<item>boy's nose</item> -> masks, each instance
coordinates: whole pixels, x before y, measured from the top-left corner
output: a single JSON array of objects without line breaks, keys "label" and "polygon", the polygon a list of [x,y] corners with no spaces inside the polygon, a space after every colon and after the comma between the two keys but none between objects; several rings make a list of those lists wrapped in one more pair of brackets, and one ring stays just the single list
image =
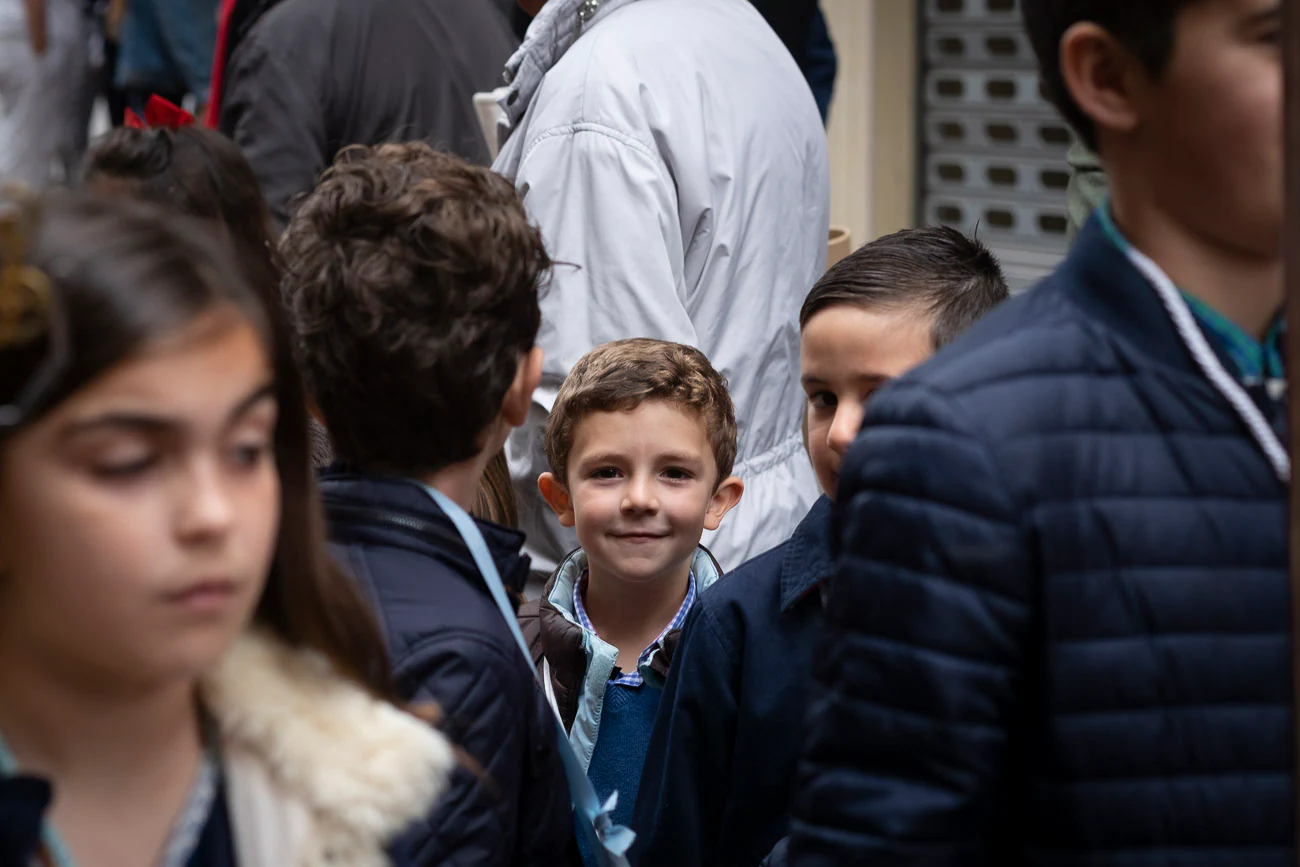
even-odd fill
[{"label": "boy's nose", "polygon": [[655,511],[658,506],[657,496],[652,480],[644,476],[636,476],[631,479],[625,490],[625,494],[621,508],[626,512]]},{"label": "boy's nose", "polygon": [[864,412],[862,405],[842,401],[837,408],[836,414],[827,434],[827,442],[831,450],[838,454],[843,455],[851,445],[861,428]]}]

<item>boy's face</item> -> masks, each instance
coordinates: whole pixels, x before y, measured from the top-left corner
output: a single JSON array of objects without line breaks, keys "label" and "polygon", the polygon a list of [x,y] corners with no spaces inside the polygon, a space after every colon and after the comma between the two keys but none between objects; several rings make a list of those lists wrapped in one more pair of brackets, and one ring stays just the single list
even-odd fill
[{"label": "boy's face", "polygon": [[549,472],[539,481],[540,489],[565,526],[575,527],[593,574],[635,584],[684,576],[705,529],[717,529],[724,514],[738,502],[743,486],[734,476],[715,486],[718,471],[702,417],[664,401],[651,400],[628,412],[597,412],[583,418],[578,422],[569,456],[567,485],[561,485]]},{"label": "boy's face", "polygon": [[1251,256],[1276,256],[1279,250],[1283,188],[1281,55],[1279,45],[1280,11],[1279,0],[1202,0],[1187,7],[1177,19],[1173,54],[1167,69],[1155,80],[1140,77],[1132,95],[1139,118],[1138,136],[1154,200],[1208,243]]},{"label": "boy's face", "polygon": [[803,327],[801,343],[801,371],[807,402],[809,452],[822,490],[834,500],[842,459],[861,427],[867,399],[884,384],[926,360],[934,352],[928,319],[911,311],[876,311],[840,304],[817,312]]}]

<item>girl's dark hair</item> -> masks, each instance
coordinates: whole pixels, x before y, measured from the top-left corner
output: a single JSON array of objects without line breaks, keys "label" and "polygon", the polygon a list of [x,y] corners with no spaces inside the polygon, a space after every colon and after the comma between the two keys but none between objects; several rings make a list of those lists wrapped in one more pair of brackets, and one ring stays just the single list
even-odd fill
[{"label": "girl's dark hair", "polygon": [[173,208],[188,215],[217,222],[224,230],[249,283],[278,311],[280,268],[271,215],[262,196],[256,175],[238,147],[219,132],[198,127],[185,127],[178,130],[118,128],[96,141],[87,155],[83,180],[93,192],[125,193]]},{"label": "girl's dark hair", "polygon": [[849,305],[871,310],[914,309],[931,320],[931,337],[935,350],[944,346],[1008,296],[1008,288],[996,257],[981,243],[949,227],[927,227],[896,232],[866,244],[831,268],[810,291],[799,314],[800,329],[817,313],[832,306]]},{"label": "girl's dark hair", "polygon": [[[136,200],[54,195],[35,203],[22,223],[26,250],[23,263],[45,276],[56,302],[53,318],[62,322],[66,354],[50,386],[28,403],[15,429],[21,429],[127,358],[206,313],[226,307],[235,309],[262,334],[274,368],[279,414],[275,435],[277,469],[282,493],[281,518],[273,564],[254,620],[291,645],[316,650],[330,659],[340,671],[385,699],[393,696],[384,640],[354,584],[329,561],[324,545],[324,524],[307,459],[306,403],[287,334],[239,272],[224,244],[198,223]],[[27,339],[0,343],[0,407],[12,404],[51,353],[51,329]],[[0,261],[0,269],[20,263]]]}]

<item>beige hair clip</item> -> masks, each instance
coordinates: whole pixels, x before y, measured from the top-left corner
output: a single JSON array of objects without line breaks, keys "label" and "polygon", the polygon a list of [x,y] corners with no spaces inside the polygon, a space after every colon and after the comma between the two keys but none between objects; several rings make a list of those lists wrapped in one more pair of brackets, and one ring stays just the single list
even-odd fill
[{"label": "beige hair clip", "polygon": [[48,331],[51,309],[51,285],[46,273],[26,263],[28,236],[20,209],[0,216],[0,351],[33,341]]}]

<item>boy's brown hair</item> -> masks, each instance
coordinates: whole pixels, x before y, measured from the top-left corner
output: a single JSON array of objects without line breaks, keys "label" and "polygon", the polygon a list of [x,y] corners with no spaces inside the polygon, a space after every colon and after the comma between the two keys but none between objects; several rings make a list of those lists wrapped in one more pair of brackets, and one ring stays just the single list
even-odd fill
[{"label": "boy's brown hair", "polygon": [[484,430],[498,414],[523,356],[533,347],[540,324],[539,289],[551,265],[538,230],[531,225],[513,186],[497,174],[420,143],[346,148],[295,213],[282,243],[285,273],[282,288],[309,391],[325,420],[336,454],[363,471],[421,476],[476,456]]},{"label": "boy's brown hair", "polygon": [[629,412],[647,401],[660,400],[696,414],[703,420],[718,472],[715,485],[731,475],[737,450],[737,427],[734,408],[725,379],[716,371],[702,352],[686,345],[645,338],[636,338],[605,343],[588,352],[572,369],[562,385],[548,419],[544,445],[552,473],[562,483],[567,484],[567,462],[579,422],[594,412]]}]

